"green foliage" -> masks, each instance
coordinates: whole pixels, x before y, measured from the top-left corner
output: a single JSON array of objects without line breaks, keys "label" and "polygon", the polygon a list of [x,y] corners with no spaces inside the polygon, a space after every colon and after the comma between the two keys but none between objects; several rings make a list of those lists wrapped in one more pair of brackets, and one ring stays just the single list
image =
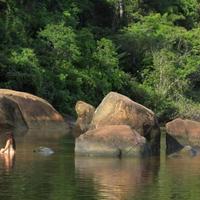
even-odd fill
[{"label": "green foliage", "polygon": [[9,69],[7,76],[9,79],[9,85],[12,85],[14,89],[15,88],[19,90],[29,91],[33,93],[38,93],[40,90],[42,79],[41,70],[39,67],[38,60],[33,50],[28,48],[23,48],[16,51],[12,51],[10,57],[9,61],[10,61],[8,69]]},{"label": "green foliage", "polygon": [[84,28],[80,30],[77,35],[77,43],[79,47],[81,53],[80,58],[80,65],[84,67],[89,67],[93,65],[92,56],[96,48],[96,42],[94,38],[94,36],[89,29],[85,28]]},{"label": "green foliage", "polygon": [[118,62],[117,53],[113,44],[112,41],[105,38],[100,39],[102,40],[97,41],[97,46],[96,50],[93,55],[93,57],[97,67],[112,71],[114,68],[118,67]]},{"label": "green foliage", "polygon": [[149,69],[145,69],[144,72],[144,85],[150,86],[151,88],[155,90],[157,94],[161,95],[163,97],[167,98],[171,97],[174,98],[180,94],[182,94],[185,92],[183,91],[187,89],[187,82],[184,75],[180,74],[183,72],[186,73],[186,71],[182,69],[175,67],[179,64],[177,56],[173,53],[164,49],[160,50],[162,51],[157,52],[153,52],[153,64]]},{"label": "green foliage", "polygon": [[[0,86],[33,93],[46,99],[56,107],[60,112],[73,114],[76,101],[83,100],[97,106],[104,96],[112,90],[122,93],[154,110],[161,120],[168,120],[175,116],[196,117],[195,109],[199,108],[200,82],[200,39],[199,16],[199,2],[195,0],[154,0],[150,1],[126,0],[113,0],[91,1],[87,0],[35,1],[22,1],[10,0],[0,2]],[[188,108],[186,113],[183,108]]]},{"label": "green foliage", "polygon": [[117,42],[119,43],[122,52],[126,51],[125,62],[123,64],[128,71],[140,77],[141,70],[143,70],[143,66],[148,65],[152,62],[152,55],[151,57],[152,52],[158,49],[165,48],[173,44],[175,40],[174,32],[180,34],[186,30],[178,27],[174,27],[173,22],[168,20],[168,14],[162,16],[159,14],[150,14],[150,15],[142,18],[139,22],[129,25],[129,27],[124,28],[117,38]]},{"label": "green foliage", "polygon": [[55,25],[49,24],[51,25],[47,25],[44,30],[39,33],[39,35],[47,40],[47,45],[55,49],[55,52],[57,56],[60,56],[64,58],[68,61],[74,61],[78,59],[80,54],[79,50],[76,44],[76,36],[72,28],[64,26],[64,24]]},{"label": "green foliage", "polygon": [[190,29],[191,28],[193,28],[197,23],[197,21],[199,17],[199,4],[198,0],[167,0],[169,1],[163,0],[154,0],[150,1],[147,1],[146,6],[149,10],[153,9],[158,12],[163,13],[161,14],[167,13],[180,16],[180,19],[176,21],[176,23]]}]

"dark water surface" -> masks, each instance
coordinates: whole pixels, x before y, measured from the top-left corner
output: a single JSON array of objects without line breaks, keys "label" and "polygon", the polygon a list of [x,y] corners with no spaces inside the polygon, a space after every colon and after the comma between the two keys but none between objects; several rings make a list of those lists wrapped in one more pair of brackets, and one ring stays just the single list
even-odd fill
[{"label": "dark water surface", "polygon": [[[98,158],[75,158],[73,153],[74,145],[73,139],[69,137],[64,137],[60,139],[50,139],[42,140],[38,138],[33,139],[32,137],[26,138],[17,138],[17,153],[15,158],[0,157],[0,200],[79,200],[156,200],[200,200],[200,157],[192,158],[166,158],[163,150],[161,158],[141,159],[124,159]],[[56,152],[53,155],[46,157],[33,152],[33,149],[40,146],[45,146],[50,147]]]}]

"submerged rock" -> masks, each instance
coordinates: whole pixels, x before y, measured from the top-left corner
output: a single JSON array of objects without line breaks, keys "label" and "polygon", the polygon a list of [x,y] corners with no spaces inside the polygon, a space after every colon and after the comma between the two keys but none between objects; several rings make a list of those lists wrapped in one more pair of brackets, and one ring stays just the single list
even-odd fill
[{"label": "submerged rock", "polygon": [[45,147],[40,147],[38,148],[33,150],[33,152],[37,153],[44,156],[49,156],[53,154],[54,154],[54,152],[51,148]]},{"label": "submerged rock", "polygon": [[102,127],[92,130],[91,130],[83,134],[76,139],[75,147],[75,151],[76,155],[91,156],[109,156],[116,157],[137,156],[141,156],[147,153],[149,153],[149,151],[147,151],[146,139],[135,131],[132,130],[129,126],[125,125],[110,125]]},{"label": "submerged rock", "polygon": [[25,129],[37,128],[52,127],[50,128],[59,127],[67,130],[67,126],[63,118],[48,102],[43,99],[33,95],[27,93],[10,90],[4,89],[0,89],[0,128],[9,127],[20,130]]},{"label": "submerged rock", "polygon": [[160,150],[160,131],[156,116],[152,111],[144,106],[133,101],[127,97],[123,95],[119,94],[115,92],[110,92],[103,100],[100,105],[96,109],[92,120],[90,126],[89,130],[93,130],[101,128],[104,129],[103,127],[110,125],[126,125],[130,126],[133,132],[135,131],[145,138],[151,150],[151,154],[158,155]]},{"label": "submerged rock", "polygon": [[192,147],[188,145],[184,147],[180,150],[176,152],[169,155],[168,157],[172,158],[175,157],[193,157],[199,155],[200,151],[199,150]]}]

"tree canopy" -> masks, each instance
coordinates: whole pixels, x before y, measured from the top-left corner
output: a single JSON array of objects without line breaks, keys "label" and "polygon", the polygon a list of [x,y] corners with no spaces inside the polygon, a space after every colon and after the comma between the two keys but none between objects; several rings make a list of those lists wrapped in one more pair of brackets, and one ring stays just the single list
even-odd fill
[{"label": "tree canopy", "polygon": [[51,103],[62,113],[73,114],[76,101],[81,99],[96,106],[109,91],[116,91],[126,95],[134,100],[147,106],[155,111],[161,122],[177,116],[200,119],[200,22],[200,0],[194,0],[119,0],[103,0],[99,1],[91,0],[44,0],[38,1],[28,0],[0,0],[0,87],[29,92],[47,99]]}]

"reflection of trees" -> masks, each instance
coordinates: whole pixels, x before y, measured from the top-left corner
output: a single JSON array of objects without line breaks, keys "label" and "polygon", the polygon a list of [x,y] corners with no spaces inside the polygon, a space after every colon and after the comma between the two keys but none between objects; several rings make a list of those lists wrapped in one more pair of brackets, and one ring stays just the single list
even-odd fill
[{"label": "reflection of trees", "polygon": [[131,199],[138,200],[180,200],[178,199],[187,200],[199,200],[200,192],[199,188],[200,180],[199,181],[200,173],[199,168],[200,164],[200,160],[198,157],[194,158],[188,158],[184,158],[162,159],[160,166],[160,169],[156,177],[157,181],[154,181],[153,184],[143,185],[137,194]]},{"label": "reflection of trees", "polygon": [[183,157],[185,158],[172,158],[168,159],[162,164],[161,169],[159,173],[159,184],[154,187],[158,188],[155,192],[158,197],[158,199],[168,200],[169,199],[178,199],[197,200],[199,199],[200,193],[199,187],[200,181],[199,179],[200,175],[199,167],[200,165],[200,161],[199,157],[191,158]]},{"label": "reflection of trees", "polygon": [[[7,157],[2,157],[0,165],[0,188],[1,190],[0,195],[0,199],[13,200],[18,200],[16,199],[25,200],[35,200],[44,199],[49,200],[52,196],[52,192],[55,188],[54,183],[54,177],[57,176],[63,177],[61,174],[64,172],[59,168],[61,168],[60,164],[62,163],[64,158],[56,157],[43,157],[35,153],[33,153],[33,149],[41,145],[47,145],[52,146],[53,149],[56,148],[55,143],[56,145],[55,139],[53,144],[53,141],[49,140],[44,141],[40,140],[27,140],[23,138],[16,138],[17,145],[17,149],[15,157],[16,157],[15,162],[15,166],[12,171],[10,167],[12,166],[10,160],[7,159]],[[10,169],[8,174],[8,168]],[[62,184],[61,179],[60,184]]]},{"label": "reflection of trees", "polygon": [[115,200],[121,200],[128,199],[137,193],[139,188],[144,184],[144,185],[152,183],[157,172],[159,167],[159,160],[154,159],[154,160],[150,159],[146,160],[132,159],[121,159],[99,158],[81,158],[77,157],[75,160],[76,175],[77,173],[85,179],[92,179],[95,187],[98,192],[99,196],[104,199]]},{"label": "reflection of trees", "polygon": [[[79,183],[81,178],[75,174],[74,159],[73,153],[74,149],[74,139],[64,139],[57,141],[53,138],[52,140],[48,139],[42,140],[37,138],[33,139],[27,135],[27,137],[20,138],[16,138],[17,146],[16,156],[15,162],[15,166],[13,170],[6,171],[5,168],[10,163],[4,164],[4,160],[0,159],[0,200],[44,200],[79,200],[77,199],[86,200],[91,200],[97,197],[97,193],[93,185],[93,181],[87,178],[87,182],[84,187]],[[36,153],[33,153],[33,149],[39,146],[45,146],[50,147],[55,150],[55,154],[48,157],[44,157]]]}]

